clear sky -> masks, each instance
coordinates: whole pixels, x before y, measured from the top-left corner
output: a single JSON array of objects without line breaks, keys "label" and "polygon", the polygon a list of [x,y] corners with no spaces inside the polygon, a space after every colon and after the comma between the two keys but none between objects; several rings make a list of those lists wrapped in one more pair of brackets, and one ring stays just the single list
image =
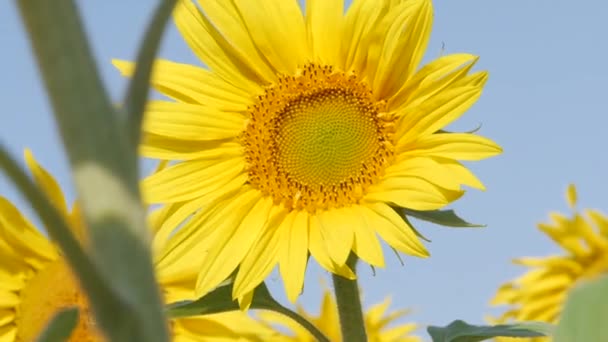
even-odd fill
[{"label": "clear sky", "polygon": [[[504,155],[470,165],[487,187],[485,192],[471,190],[452,207],[468,220],[489,225],[482,229],[452,229],[421,223],[416,226],[433,242],[427,245],[433,257],[423,260],[406,257],[403,268],[390,250],[385,249],[387,268],[378,271],[374,277],[368,267],[361,267],[359,272],[367,306],[380,301],[386,294],[394,298],[393,308],[414,308],[411,319],[423,324],[446,324],[455,318],[480,323],[485,315],[497,311],[488,309],[488,301],[501,283],[521,273],[522,269],[510,264],[511,258],[527,255],[546,255],[558,252],[557,248],[536,229],[536,223],[546,220],[550,210],[567,211],[564,194],[567,184],[573,182],[578,185],[580,205],[608,210],[607,186],[608,161],[606,157],[608,114],[606,106],[608,70],[606,36],[608,32],[608,4],[600,0],[513,0],[507,1],[460,0],[456,1],[435,1],[435,24],[426,60],[436,58],[445,44],[445,53],[468,52],[482,56],[477,68],[490,70],[490,79],[480,100],[452,129],[467,130],[483,125],[480,133],[495,140],[504,147]],[[21,159],[23,148],[29,147],[46,168],[54,173],[72,200],[73,194],[65,156],[60,145],[46,97],[13,1],[0,1],[0,40],[2,48],[0,67],[0,142]],[[127,1],[78,1],[103,79],[113,98],[118,101],[126,84],[110,64],[110,58],[132,59],[145,24],[156,2],[151,0]],[[172,26],[165,37],[161,54],[163,58],[194,64],[199,63]],[[306,289],[301,301],[306,308],[316,311],[319,301],[319,279],[327,276],[314,265],[309,270]],[[32,212],[4,177],[0,175],[0,194],[13,200],[28,213]],[[267,281],[279,298],[284,298],[281,282],[276,274]]]}]

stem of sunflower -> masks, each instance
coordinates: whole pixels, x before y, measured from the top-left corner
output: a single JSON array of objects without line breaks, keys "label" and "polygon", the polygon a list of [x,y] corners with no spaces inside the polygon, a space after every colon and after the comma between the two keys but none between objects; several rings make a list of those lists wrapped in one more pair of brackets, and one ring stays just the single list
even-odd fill
[{"label": "stem of sunflower", "polygon": [[[367,340],[361,302],[357,280],[353,280],[347,279],[333,273],[332,276],[336,300],[338,308],[342,337],[342,341],[355,342],[366,342]],[[347,261],[347,265],[356,273],[356,268],[357,258],[352,252]]]}]

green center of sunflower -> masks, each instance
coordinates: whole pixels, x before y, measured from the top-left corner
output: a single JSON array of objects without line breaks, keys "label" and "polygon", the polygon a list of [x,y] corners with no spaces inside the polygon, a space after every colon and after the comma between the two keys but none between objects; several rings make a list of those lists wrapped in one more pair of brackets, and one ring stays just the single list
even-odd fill
[{"label": "green center of sunflower", "polygon": [[375,101],[369,88],[353,75],[333,71],[331,67],[308,64],[299,76],[287,76],[280,78],[276,85],[269,87],[250,109],[250,120],[243,136],[247,159],[250,184],[292,209],[303,209],[313,211],[343,206],[358,202],[363,196],[367,187],[377,181],[393,153],[391,142],[393,119],[383,112],[384,103]]}]

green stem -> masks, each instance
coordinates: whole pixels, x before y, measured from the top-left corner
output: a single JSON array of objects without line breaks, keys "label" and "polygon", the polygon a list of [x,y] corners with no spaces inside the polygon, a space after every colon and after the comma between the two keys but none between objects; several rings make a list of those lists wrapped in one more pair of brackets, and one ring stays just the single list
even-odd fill
[{"label": "green stem", "polygon": [[[334,288],[339,315],[342,337],[342,341],[355,342],[366,342],[367,339],[362,308],[357,280],[353,280],[347,279],[332,273]],[[357,257],[352,253],[347,262],[352,271],[356,273],[356,267]]]}]

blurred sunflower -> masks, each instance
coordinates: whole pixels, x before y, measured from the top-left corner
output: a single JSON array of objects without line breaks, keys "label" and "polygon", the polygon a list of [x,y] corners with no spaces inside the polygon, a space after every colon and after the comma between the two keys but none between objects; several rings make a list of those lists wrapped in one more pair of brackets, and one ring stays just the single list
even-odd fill
[{"label": "blurred sunflower", "polygon": [[[570,208],[575,210],[571,218],[559,213],[550,213],[552,223],[540,223],[538,228],[547,235],[564,250],[564,254],[544,257],[527,257],[514,260],[514,263],[528,267],[530,270],[522,276],[501,286],[491,302],[492,305],[508,305],[509,309],[500,317],[494,321],[498,323],[505,323],[511,321],[539,321],[553,323],[558,321],[565,300],[570,289],[582,282],[594,279],[601,275],[608,273],[608,217],[596,210],[584,210],[582,214],[576,209],[577,194],[574,185],[570,185],[567,192],[567,200]],[[528,339],[534,341],[546,341],[546,338]],[[513,339],[502,338],[498,341],[516,341]]]},{"label": "blurred sunflower", "polygon": [[[151,81],[153,87],[175,101],[151,101],[147,107],[141,151],[142,156],[172,161],[170,166],[142,181],[146,202],[167,205],[170,213],[153,246],[164,251],[158,260],[167,277],[177,280],[198,274],[197,293],[202,296],[236,271],[233,296],[243,300],[278,264],[289,300],[294,301],[301,291],[309,252],[324,269],[351,279],[355,276],[345,263],[351,251],[373,266],[385,265],[378,236],[399,252],[421,257],[429,255],[414,231],[392,207],[426,210],[440,209],[463,195],[462,185],[483,189],[482,183],[458,160],[478,160],[499,154],[502,149],[492,141],[474,134],[442,131],[476,102],[488,77],[486,72],[469,73],[478,57],[467,54],[446,55],[418,69],[430,36],[433,16],[431,0],[354,0],[345,13],[343,0],[306,0],[305,16],[296,0],[239,1],[201,0],[198,8],[191,0],[181,0],[174,11],[175,22],[184,39],[208,69],[158,59]],[[133,75],[134,63],[114,60],[114,65],[126,76]]]},{"label": "blurred sunflower", "polygon": [[[7,199],[0,197],[0,342],[26,342],[35,341],[50,319],[61,309],[77,306],[80,310],[79,321],[69,341],[87,342],[104,341],[92,318],[88,302],[77,281],[57,246],[40,233]],[[213,315],[179,319],[172,322],[173,342],[189,342],[200,341],[202,337],[207,341],[222,341],[241,338],[245,341],[265,341],[276,333],[239,311],[238,311]],[[78,238],[86,245],[81,216],[76,204],[69,210],[63,195],[57,183],[34,159],[30,152],[26,151],[25,155],[27,164],[37,183],[64,217]],[[186,287],[167,285],[161,280],[161,287],[166,301],[174,302],[190,296]]]},{"label": "blurred sunflower", "polygon": [[[422,342],[420,338],[410,334],[418,328],[415,323],[395,324],[396,320],[409,313],[405,309],[386,313],[391,301],[389,297],[383,302],[372,306],[364,315],[364,319],[368,342]],[[337,342],[342,341],[337,305],[330,291],[326,290],[324,293],[319,315],[315,316],[308,313],[300,306],[297,307],[297,312],[318,328],[331,341]],[[270,328],[274,328],[278,331],[282,331],[281,336],[272,341],[280,342],[315,342],[314,337],[304,328],[290,319],[280,314],[270,311],[261,311],[258,315],[262,321]]]}]

